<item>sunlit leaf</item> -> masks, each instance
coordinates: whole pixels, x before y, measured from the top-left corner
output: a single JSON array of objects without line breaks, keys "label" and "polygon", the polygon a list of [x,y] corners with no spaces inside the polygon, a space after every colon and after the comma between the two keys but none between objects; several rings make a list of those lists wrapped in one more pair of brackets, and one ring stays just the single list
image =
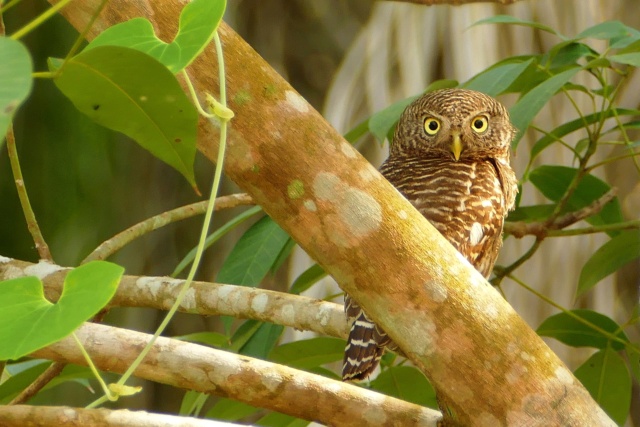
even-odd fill
[{"label": "sunlit leaf", "polygon": [[21,42],[5,37],[0,37],[0,81],[0,147],[10,124],[14,114],[30,93],[32,86],[32,62],[31,57],[27,49]]},{"label": "sunlit leaf", "polygon": [[65,278],[63,290],[58,302],[53,304],[44,297],[42,282],[36,276],[24,277],[0,282],[0,343],[0,360],[16,359],[64,338],[93,316],[109,302],[116,290],[124,269],[117,265],[103,261],[93,261],[70,271]]},{"label": "sunlit leaf", "polygon": [[616,352],[610,349],[605,349],[597,352],[575,371],[575,375],[582,383],[594,399],[611,418],[619,425],[623,425],[628,417],[631,402],[632,386],[631,378],[624,361]]},{"label": "sunlit leaf", "polygon": [[534,21],[530,21],[522,20],[512,16],[506,15],[497,15],[489,18],[483,19],[473,24],[472,26],[480,25],[485,24],[506,24],[522,26],[538,29],[542,31],[550,33],[557,36],[562,39],[566,38],[552,28]]},{"label": "sunlit leaf", "polygon": [[512,122],[519,132],[511,145],[515,151],[519,142],[533,119],[562,86],[568,82],[581,69],[577,67],[562,72],[551,77],[528,92],[510,109],[510,113]]},{"label": "sunlit leaf", "polygon": [[178,72],[186,67],[201,53],[211,40],[222,18],[226,5],[226,0],[192,0],[186,4],[180,15],[178,32],[172,43],[165,43],[156,36],[152,24],[145,18],[137,18],[112,26],[101,33],[86,47],[85,51],[96,47],[105,45],[126,47],[138,50],[153,57],[174,73]]},{"label": "sunlit leaf", "polygon": [[533,58],[527,61],[519,63],[507,63],[498,67],[492,67],[485,71],[479,74],[463,85],[464,88],[480,91],[491,96],[496,96],[507,90],[514,81],[533,63]]},{"label": "sunlit leaf", "polygon": [[206,418],[223,420],[236,421],[253,414],[259,411],[260,409],[252,406],[245,403],[225,398],[221,398],[205,415]]},{"label": "sunlit leaf", "polygon": [[589,290],[601,280],[619,269],[629,262],[640,258],[640,233],[636,230],[624,231],[607,242],[596,251],[583,266],[578,283],[577,296],[581,296],[585,292]]},{"label": "sunlit leaf", "polygon": [[[54,81],[56,85],[74,104],[79,110],[101,125],[129,136],[154,155],[180,172],[196,188],[193,167],[195,157],[198,114],[173,74],[164,66],[146,54],[125,47],[101,46],[82,53],[70,59]],[[60,61],[49,59],[50,70],[58,69]]]},{"label": "sunlit leaf", "polygon": [[[618,341],[612,340],[606,335],[572,316],[572,315],[562,312],[547,318],[543,322],[537,329],[537,333],[542,336],[552,337],[572,347],[591,347],[603,349],[609,346],[615,350],[623,350],[624,344]],[[572,310],[571,313],[576,316],[604,331],[628,343],[628,338],[619,325],[612,319],[600,313],[591,310],[581,309],[576,310]]]},{"label": "sunlit leaf", "polygon": [[273,412],[268,414],[259,420],[255,425],[266,427],[304,427],[308,426],[311,422],[305,420],[299,419],[289,415],[282,414],[282,413]]}]

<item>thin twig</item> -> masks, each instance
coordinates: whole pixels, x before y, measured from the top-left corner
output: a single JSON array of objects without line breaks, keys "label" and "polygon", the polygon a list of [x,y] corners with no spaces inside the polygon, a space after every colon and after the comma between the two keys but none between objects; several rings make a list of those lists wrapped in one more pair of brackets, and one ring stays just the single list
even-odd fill
[{"label": "thin twig", "polygon": [[26,403],[51,381],[53,379],[60,374],[66,365],[66,362],[54,362],[41,374],[26,388],[8,404],[10,405],[14,405]]},{"label": "thin twig", "polygon": [[8,153],[16,187],[25,218],[27,222],[27,227],[33,238],[36,248],[41,259],[53,262],[49,247],[44,239],[31,206],[27,192],[22,174],[15,142],[15,138],[12,125],[10,124],[6,137]]},{"label": "thin twig", "polygon": [[530,258],[532,257],[539,247],[543,239],[537,238],[533,245],[529,249],[526,253],[521,256],[520,258],[510,265],[506,267],[502,267],[498,266],[494,267],[495,277],[489,281],[494,286],[499,287],[502,280]]},{"label": "thin twig", "polygon": [[[580,209],[556,218],[551,222],[547,220],[538,222],[528,223],[523,221],[513,222],[506,222],[503,230],[517,238],[521,238],[527,235],[533,235],[540,239],[550,236],[573,235],[593,233],[601,231],[610,231],[618,229],[636,228],[628,223],[615,224],[593,227],[587,232],[580,233],[575,230],[568,230],[564,233],[552,232],[555,230],[561,230],[584,219],[599,213],[604,207],[608,203],[616,197],[617,192],[617,188],[613,188],[589,205]],[[618,226],[613,228],[606,227]]]},{"label": "thin twig", "polygon": [[[152,231],[174,222],[189,218],[195,216],[205,214],[208,201],[202,201],[171,210],[147,219],[119,233],[101,244],[90,254],[82,261],[83,264],[94,260],[104,260],[123,247],[135,239]],[[215,206],[216,211],[244,205],[254,205],[255,203],[251,197],[244,193],[218,197]]]}]

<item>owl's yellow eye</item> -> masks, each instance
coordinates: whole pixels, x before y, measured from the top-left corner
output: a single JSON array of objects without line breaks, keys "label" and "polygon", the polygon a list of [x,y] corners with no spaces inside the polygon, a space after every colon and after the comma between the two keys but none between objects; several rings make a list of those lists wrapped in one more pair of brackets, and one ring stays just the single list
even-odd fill
[{"label": "owl's yellow eye", "polygon": [[439,131],[440,127],[440,123],[437,119],[430,117],[425,119],[424,124],[424,128],[427,134],[430,135],[434,135]]},{"label": "owl's yellow eye", "polygon": [[488,127],[488,120],[486,116],[477,116],[472,120],[471,125],[472,129],[476,132],[478,133],[482,133],[486,131]]}]

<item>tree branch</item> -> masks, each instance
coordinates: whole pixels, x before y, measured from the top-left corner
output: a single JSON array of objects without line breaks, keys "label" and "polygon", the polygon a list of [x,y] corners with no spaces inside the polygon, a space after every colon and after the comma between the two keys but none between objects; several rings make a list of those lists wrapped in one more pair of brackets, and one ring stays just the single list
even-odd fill
[{"label": "tree branch", "polygon": [[114,427],[154,427],[161,426],[184,427],[231,427],[240,425],[224,422],[163,414],[157,414],[140,411],[101,409],[87,409],[64,407],[32,406],[28,405],[0,406],[0,424],[4,427],[44,427],[64,425],[66,427],[82,427],[91,426]]},{"label": "tree branch", "polygon": [[[429,377],[445,407],[447,424],[526,425],[614,425],[571,372],[509,305],[412,206],[285,81],[224,22],[218,30],[224,49],[230,105],[235,114],[230,131],[224,172],[240,186],[340,284],[392,338],[417,367]],[[176,0],[155,1],[111,1],[90,33],[90,37],[112,24],[145,15],[166,40],[174,35],[183,1]],[[218,82],[214,51],[210,47],[192,64],[190,74],[199,93],[214,92]],[[88,0],[61,12],[73,26],[83,28],[98,0]],[[217,128],[203,121],[200,127],[199,149],[212,160],[217,150]],[[296,395],[290,395],[291,402],[299,403]],[[297,380],[279,383],[294,386]],[[179,372],[189,365],[176,365]],[[297,191],[288,191],[294,185]]]},{"label": "tree branch", "polygon": [[551,235],[556,236],[565,234],[551,233],[554,230],[560,230],[598,213],[603,209],[606,204],[613,200],[616,196],[617,192],[617,188],[613,188],[589,205],[580,209],[555,218],[552,222],[544,221],[528,223],[524,221],[512,222],[506,222],[504,225],[504,232],[512,235],[517,238],[521,238],[527,235],[535,235],[539,240]]},{"label": "tree branch", "polygon": [[[348,329],[342,305],[317,299],[256,288],[203,282],[193,282],[189,292],[178,309],[183,312],[205,315],[223,315],[269,322],[291,327],[300,330],[309,330],[320,334],[342,338],[347,337]],[[109,306],[154,308],[167,311],[173,304],[184,281],[165,277],[124,276]],[[53,302],[58,300],[62,291],[64,280],[70,269],[43,262],[36,264],[0,257],[0,280],[35,275],[43,280],[47,299]]]},{"label": "tree branch", "polygon": [[41,374],[34,381],[9,403],[9,405],[16,405],[28,402],[33,397],[53,379],[61,373],[66,364],[64,363],[54,362]]},{"label": "tree branch", "polygon": [[[198,345],[167,338],[160,337],[135,373],[137,377],[178,387],[235,399],[251,405],[277,411],[304,419],[318,421],[327,425],[360,426],[364,423],[369,426],[435,426],[440,416],[436,411],[355,386],[276,364]],[[123,373],[150,339],[151,335],[103,325],[88,323],[79,328],[75,333],[99,370]],[[35,352],[30,356],[83,365],[87,364],[73,338],[68,337],[58,342]]]}]

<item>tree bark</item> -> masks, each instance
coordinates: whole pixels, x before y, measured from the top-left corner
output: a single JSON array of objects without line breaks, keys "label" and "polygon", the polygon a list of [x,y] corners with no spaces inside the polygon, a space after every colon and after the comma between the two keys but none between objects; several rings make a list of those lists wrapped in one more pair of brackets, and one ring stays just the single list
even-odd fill
[{"label": "tree bark", "polygon": [[[311,106],[228,26],[223,23],[219,29],[224,51],[230,106],[234,111],[224,171],[340,283],[430,379],[444,405],[445,421],[451,425],[614,425],[569,370],[512,308],[398,192],[314,110]],[[89,37],[116,23],[139,15],[149,18],[165,41],[173,36],[183,2],[177,0],[155,1],[110,1],[90,32]],[[191,67],[190,73],[199,92],[215,92],[218,85],[214,49],[208,48]],[[90,0],[65,8],[63,14],[77,29],[83,29],[100,0]],[[203,121],[200,127],[199,149],[212,160],[217,148],[217,129]]]},{"label": "tree bark", "polygon": [[[358,427],[365,425],[374,427],[411,426],[435,427],[440,414],[436,411],[358,387],[280,365],[161,336],[134,374],[138,377],[178,387],[235,399],[246,403],[329,425]],[[114,327],[90,323],[82,326],[75,333],[99,370],[124,373],[150,339],[151,335]],[[30,356],[83,365],[87,364],[74,338],[68,337],[36,352]]]}]

